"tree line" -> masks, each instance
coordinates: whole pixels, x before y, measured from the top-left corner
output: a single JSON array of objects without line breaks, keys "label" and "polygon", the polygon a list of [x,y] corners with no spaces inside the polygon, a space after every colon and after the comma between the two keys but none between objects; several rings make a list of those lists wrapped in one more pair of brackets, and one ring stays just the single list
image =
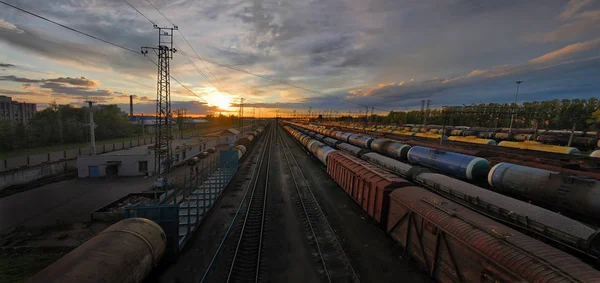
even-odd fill
[{"label": "tree line", "polygon": [[[75,143],[90,142],[89,113],[89,107],[74,107],[70,105],[59,105],[55,103],[51,103],[48,108],[37,112],[33,118],[26,124],[8,119],[0,119],[0,152],[30,148]],[[144,131],[141,124],[132,124],[127,116],[120,113],[121,109],[116,105],[104,105],[100,107],[93,108],[95,141],[141,136]],[[221,114],[217,115],[208,115],[203,118],[209,122],[198,126],[199,130],[215,126],[237,126],[239,122],[238,117],[234,115],[227,116]],[[180,109],[173,112],[174,130],[177,125],[181,130],[185,128],[184,124],[190,117],[186,117]]]},{"label": "tree line", "polygon": [[600,101],[596,98],[589,99],[571,99],[525,102],[519,105],[505,103],[501,104],[495,103],[465,105],[458,107],[445,107],[441,109],[431,109],[427,111],[414,110],[410,111],[391,111],[387,116],[375,115],[356,117],[344,116],[336,119],[345,121],[364,122],[389,123],[401,125],[406,124],[421,124],[425,122],[429,124],[452,126],[462,126],[496,128],[510,127],[511,118],[514,114],[513,127],[518,128],[563,129],[574,129],[584,131],[591,131],[600,130]]},{"label": "tree line", "polygon": [[[29,148],[62,144],[90,142],[89,111],[88,107],[77,108],[70,105],[59,105],[52,103],[48,108],[37,112],[33,118],[26,124],[8,119],[0,119],[0,151],[8,151]],[[103,140],[130,137],[142,134],[141,126],[130,123],[126,115],[120,115],[120,110],[117,105],[107,105],[100,108],[94,108],[95,140]]]}]

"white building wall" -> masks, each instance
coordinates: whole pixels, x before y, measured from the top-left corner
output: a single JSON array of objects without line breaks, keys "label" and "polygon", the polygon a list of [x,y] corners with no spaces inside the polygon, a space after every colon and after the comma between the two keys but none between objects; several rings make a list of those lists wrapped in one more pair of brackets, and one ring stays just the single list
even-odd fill
[{"label": "white building wall", "polygon": [[154,155],[148,155],[107,155],[85,156],[78,156],[77,160],[78,178],[85,178],[89,177],[90,170],[90,166],[98,166],[99,172],[99,177],[106,177],[106,164],[111,161],[120,161],[121,163],[117,165],[118,175],[121,176],[144,176],[148,173],[139,171],[139,161],[147,161],[147,172],[151,174],[154,170]]}]

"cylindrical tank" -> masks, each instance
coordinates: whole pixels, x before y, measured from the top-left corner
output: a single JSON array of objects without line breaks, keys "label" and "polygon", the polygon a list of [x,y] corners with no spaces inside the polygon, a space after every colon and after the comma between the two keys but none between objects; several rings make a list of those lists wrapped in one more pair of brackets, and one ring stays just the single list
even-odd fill
[{"label": "cylindrical tank", "polygon": [[487,139],[483,139],[477,138],[474,136],[463,136],[465,137],[457,136],[451,136],[447,138],[451,141],[456,141],[470,143],[483,144],[492,145],[496,145],[496,141],[495,140]]},{"label": "cylindrical tank", "polygon": [[[326,145],[322,143],[313,139],[312,138],[310,143],[309,141],[309,146],[308,148],[310,152],[316,155],[317,151],[317,149],[319,146]],[[312,142],[313,141],[315,142]]]},{"label": "cylindrical tank", "polygon": [[412,180],[414,177],[423,172],[429,172],[429,170],[418,166],[413,166],[385,156],[376,153],[370,152],[372,153],[366,153],[361,156],[361,158],[369,162],[377,165],[410,180]]},{"label": "cylindrical tank", "polygon": [[329,138],[325,138],[324,137],[323,142],[326,144],[330,146],[335,147],[335,146],[339,141],[335,139]]},{"label": "cylindrical tank", "polygon": [[496,133],[494,136],[495,139],[500,140],[507,140],[512,139],[512,134],[508,133],[504,133],[500,132],[501,133]]},{"label": "cylindrical tank", "polygon": [[521,149],[541,151],[558,153],[569,154],[578,154],[579,150],[576,148],[570,147],[556,146],[543,144],[539,142],[530,141],[518,142],[507,141],[503,141],[499,143],[498,142],[498,146],[517,148]]},{"label": "cylindrical tank", "polygon": [[479,132],[477,136],[478,138],[487,139],[493,139],[495,135],[495,133],[493,132]]},{"label": "cylindrical tank", "polygon": [[370,144],[370,148],[371,150],[376,151],[382,153],[383,147],[386,144],[392,142],[392,140],[388,139],[374,139]]},{"label": "cylindrical tank", "polygon": [[407,155],[411,147],[408,145],[398,142],[393,141],[395,142],[390,142],[385,144],[380,152],[384,154],[393,158],[401,160],[405,160],[407,159]]},{"label": "cylindrical tank", "polygon": [[476,180],[486,177],[491,167],[488,161],[485,159],[473,156],[439,150],[419,146],[415,146],[410,149],[408,153],[408,158],[409,162],[432,168],[451,175],[470,180]]},{"label": "cylindrical tank", "polygon": [[129,218],[117,222],[39,272],[27,281],[30,282],[115,282],[142,282],[152,269],[157,264],[164,253],[166,246],[166,235],[162,228],[152,221],[142,218]]},{"label": "cylindrical tank", "polygon": [[363,149],[359,147],[345,143],[339,143],[337,146],[337,148],[344,151],[349,152],[356,156],[359,156],[363,151]]},{"label": "cylindrical tank", "polygon": [[596,150],[590,153],[590,157],[600,158],[600,150]]},{"label": "cylindrical tank", "polygon": [[373,138],[369,136],[357,135],[352,135],[349,139],[349,143],[362,148],[370,148],[370,145],[374,139]]},{"label": "cylindrical tank", "polygon": [[488,182],[493,189],[502,193],[514,194],[542,202],[552,206],[562,208],[596,217],[600,214],[600,183],[598,180],[540,169],[508,163],[497,163],[490,171],[488,177]]},{"label": "cylindrical tank", "polygon": [[325,165],[327,164],[327,160],[328,156],[331,152],[338,151],[324,144],[323,144],[319,146],[318,147],[315,154],[318,159]]},{"label": "cylindrical tank", "polygon": [[324,136],[325,135],[320,134],[316,134],[315,133],[314,138],[318,140],[323,140]]},{"label": "cylindrical tank", "polygon": [[344,133],[345,135],[345,132],[338,131],[334,133],[334,137],[339,140],[342,140],[342,138],[341,138]]},{"label": "cylindrical tank", "polygon": [[514,136],[514,139],[518,141],[532,140],[530,139],[532,139],[532,135],[530,134],[518,134]]},{"label": "cylindrical tank", "polygon": [[452,137],[453,136],[462,136],[463,132],[463,130],[457,129],[453,130],[451,132]]},{"label": "cylindrical tank", "polygon": [[478,131],[474,130],[464,130],[462,134],[464,135],[462,136],[476,136],[478,133]]}]

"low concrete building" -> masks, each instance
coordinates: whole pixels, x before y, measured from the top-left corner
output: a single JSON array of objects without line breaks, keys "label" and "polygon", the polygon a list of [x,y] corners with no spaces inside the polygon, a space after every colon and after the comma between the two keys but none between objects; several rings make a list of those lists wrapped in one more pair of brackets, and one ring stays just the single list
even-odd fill
[{"label": "low concrete building", "polygon": [[141,176],[152,175],[154,168],[154,154],[144,154],[142,155],[106,155],[84,156],[78,156],[77,158],[78,178],[85,178],[90,177],[92,178],[122,176]]},{"label": "low concrete building", "polygon": [[221,132],[219,135],[218,141],[218,145],[231,145],[235,143],[235,141],[239,139],[240,132],[236,129],[231,128]]}]

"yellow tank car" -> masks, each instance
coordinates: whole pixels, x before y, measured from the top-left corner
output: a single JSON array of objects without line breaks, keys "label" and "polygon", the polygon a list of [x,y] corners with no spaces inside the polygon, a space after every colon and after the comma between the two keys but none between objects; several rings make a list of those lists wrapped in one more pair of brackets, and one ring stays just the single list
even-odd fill
[{"label": "yellow tank car", "polygon": [[496,141],[491,139],[486,139],[478,138],[475,136],[451,136],[447,139],[451,141],[456,141],[470,143],[483,144],[492,145],[496,145]]},{"label": "yellow tank car", "polygon": [[578,148],[560,146],[548,145],[533,141],[516,142],[508,141],[502,141],[497,145],[500,146],[530,150],[550,152],[566,154],[578,154],[579,152]]}]

